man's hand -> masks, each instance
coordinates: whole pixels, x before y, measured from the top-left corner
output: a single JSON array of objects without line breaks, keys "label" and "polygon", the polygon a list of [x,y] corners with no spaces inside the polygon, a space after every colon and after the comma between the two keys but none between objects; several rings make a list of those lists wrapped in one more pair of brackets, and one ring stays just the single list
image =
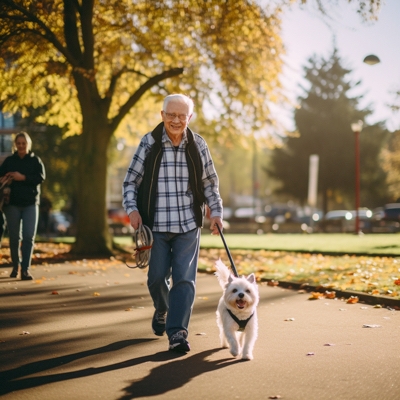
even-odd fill
[{"label": "man's hand", "polygon": [[142,219],[138,211],[134,211],[129,214],[129,217],[132,228],[133,227],[136,231],[142,223]]},{"label": "man's hand", "polygon": [[218,232],[217,224],[220,228],[222,232],[223,229],[223,225],[222,220],[220,217],[214,217],[210,219],[212,220],[211,221],[210,228],[212,230],[211,234],[214,235],[219,235],[219,230]]}]

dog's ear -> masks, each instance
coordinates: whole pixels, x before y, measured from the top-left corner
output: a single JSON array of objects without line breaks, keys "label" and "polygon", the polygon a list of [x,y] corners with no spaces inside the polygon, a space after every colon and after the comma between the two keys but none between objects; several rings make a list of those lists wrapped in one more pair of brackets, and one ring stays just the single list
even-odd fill
[{"label": "dog's ear", "polygon": [[247,279],[250,283],[254,284],[256,283],[256,279],[254,273],[250,274],[247,278]]},{"label": "dog's ear", "polygon": [[234,278],[232,274],[229,274],[228,280],[228,284],[230,284],[233,280]]}]

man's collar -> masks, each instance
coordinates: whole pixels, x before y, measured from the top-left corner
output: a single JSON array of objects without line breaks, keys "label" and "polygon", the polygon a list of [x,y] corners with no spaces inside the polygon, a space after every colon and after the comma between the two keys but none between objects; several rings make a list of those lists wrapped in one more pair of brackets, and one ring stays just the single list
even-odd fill
[{"label": "man's collar", "polygon": [[[163,127],[163,129],[162,142],[171,141],[166,131],[165,127]],[[183,141],[187,143],[188,142],[187,133],[187,129],[185,129],[184,133],[183,131],[182,141]]]}]

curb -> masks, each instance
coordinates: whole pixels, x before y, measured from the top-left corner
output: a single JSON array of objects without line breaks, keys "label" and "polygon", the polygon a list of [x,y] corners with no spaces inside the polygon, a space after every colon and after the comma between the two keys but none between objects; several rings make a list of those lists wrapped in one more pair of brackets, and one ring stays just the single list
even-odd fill
[{"label": "curb", "polygon": [[313,285],[284,281],[276,281],[271,279],[267,279],[262,281],[263,282],[274,283],[281,287],[293,290],[304,290],[308,292],[315,292],[324,293],[328,291],[334,291],[336,294],[336,298],[343,298],[347,299],[351,297],[358,297],[360,303],[385,306],[387,308],[392,308],[400,311],[400,300],[395,299],[388,297],[380,296],[376,296],[361,292],[351,291],[336,290],[335,288],[329,288],[321,286],[313,286]]}]

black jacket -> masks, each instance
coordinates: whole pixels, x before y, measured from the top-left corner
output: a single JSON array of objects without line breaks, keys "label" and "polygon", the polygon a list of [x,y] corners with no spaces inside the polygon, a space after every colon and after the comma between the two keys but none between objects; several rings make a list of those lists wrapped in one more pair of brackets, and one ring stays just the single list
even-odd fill
[{"label": "black jacket", "polygon": [[22,181],[13,181],[10,185],[11,190],[10,197],[10,205],[21,206],[23,207],[40,203],[40,184],[45,180],[45,169],[41,159],[30,152],[21,159],[16,152],[5,159],[3,163],[0,167],[0,177],[4,176],[7,172],[18,172],[26,176],[26,180]]},{"label": "black jacket", "polygon": [[[137,205],[144,225],[152,229],[154,222],[154,214],[155,210],[158,175],[162,157],[163,150],[162,145],[162,139],[164,124],[160,123],[151,133],[155,141],[146,157],[144,164],[144,175],[138,193]],[[205,199],[202,181],[202,176],[203,168],[200,155],[195,142],[193,134],[189,128],[187,128],[187,134],[188,142],[185,149],[186,155],[187,165],[189,173],[189,180],[193,193],[193,210],[198,228],[203,226],[204,208]]]}]

